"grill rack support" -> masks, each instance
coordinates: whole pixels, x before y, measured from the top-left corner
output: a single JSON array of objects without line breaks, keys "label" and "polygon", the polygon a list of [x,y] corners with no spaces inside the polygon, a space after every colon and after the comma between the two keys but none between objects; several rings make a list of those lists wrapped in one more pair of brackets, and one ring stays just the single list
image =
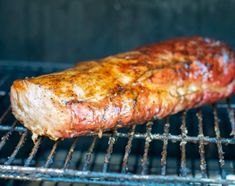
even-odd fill
[{"label": "grill rack support", "polygon": [[[73,169],[69,167],[72,158],[76,150],[76,146],[79,142],[79,138],[74,139],[66,154],[63,166],[60,168],[51,167],[53,160],[58,148],[60,141],[55,142],[52,147],[46,161],[43,166],[37,166],[33,163],[39,149],[45,138],[41,136],[33,146],[22,165],[15,165],[17,155],[25,145],[25,141],[29,138],[29,131],[23,127],[18,125],[16,120],[11,124],[5,122],[10,114],[10,105],[0,116],[0,132],[5,133],[1,136],[0,145],[0,152],[4,147],[14,133],[18,133],[20,137],[15,149],[5,161],[0,166],[0,178],[5,178],[44,181],[42,180],[54,181],[85,183],[89,183],[125,185],[141,185],[145,184],[152,185],[156,183],[189,183],[212,184],[235,184],[235,179],[230,175],[228,175],[225,169],[226,160],[223,148],[223,145],[230,145],[235,146],[235,138],[222,137],[220,131],[218,109],[227,109],[229,121],[234,125],[234,111],[235,105],[229,99],[225,103],[212,105],[215,136],[205,136],[203,129],[203,118],[201,108],[197,109],[196,114],[198,122],[198,136],[189,136],[187,132],[186,121],[186,112],[182,113],[181,134],[170,134],[170,126],[169,117],[164,120],[164,127],[163,134],[152,132],[153,121],[147,123],[145,133],[136,132],[136,124],[130,128],[128,133],[120,132],[116,129],[111,133],[104,133],[103,136],[109,138],[109,142],[104,159],[104,163],[101,171],[91,171],[90,166],[92,157],[95,153],[96,144],[99,139],[96,134],[92,134],[92,142],[85,155],[85,160],[81,170]],[[180,168],[180,175],[176,176],[168,175],[167,171],[168,159],[168,152],[169,142],[179,142],[181,151]],[[187,150],[186,147],[187,143],[198,144],[201,177],[198,178],[188,175],[187,158],[186,154]],[[128,164],[132,149],[132,144],[134,140],[144,140],[144,151],[142,155],[142,159],[140,172],[134,174],[128,172]],[[163,146],[160,159],[160,173],[156,175],[149,174],[148,166],[149,150],[153,141],[158,141],[162,142]],[[218,158],[218,162],[220,170],[220,178],[215,179],[210,177],[207,170],[206,151],[205,147],[210,144],[215,144],[217,148]],[[109,172],[109,166],[113,151],[117,140],[122,139],[128,139],[123,152],[120,172]],[[11,77],[11,75],[6,75],[0,80],[0,101],[7,99],[9,94],[7,89],[1,90],[1,88]],[[43,73],[42,68],[38,72]]]}]

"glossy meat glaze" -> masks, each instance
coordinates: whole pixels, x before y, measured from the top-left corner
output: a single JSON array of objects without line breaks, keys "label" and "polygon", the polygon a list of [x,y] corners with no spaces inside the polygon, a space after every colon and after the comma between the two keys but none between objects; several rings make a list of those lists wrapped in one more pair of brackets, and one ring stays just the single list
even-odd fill
[{"label": "glossy meat glaze", "polygon": [[80,63],[74,67],[58,73],[54,73],[22,80],[15,80],[11,88],[11,101],[13,113],[17,119],[33,132],[34,139],[39,135],[44,135],[49,137],[54,140],[61,138],[67,138],[93,132],[98,132],[134,124],[141,124],[155,117],[162,118],[168,115],[187,109],[208,103],[212,103],[222,98],[228,97],[235,92],[235,54],[225,43],[207,38],[197,37],[186,37],[166,41],[138,48],[129,52],[116,55],[97,60]]}]

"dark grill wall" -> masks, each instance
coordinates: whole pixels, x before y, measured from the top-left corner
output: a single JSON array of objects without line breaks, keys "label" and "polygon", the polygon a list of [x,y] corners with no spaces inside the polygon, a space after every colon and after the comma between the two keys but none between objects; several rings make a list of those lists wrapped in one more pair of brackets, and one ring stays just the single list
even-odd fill
[{"label": "dark grill wall", "polygon": [[235,48],[235,0],[150,0],[146,1],[134,0],[36,0],[0,0],[0,59],[15,60],[44,61],[67,62],[74,62],[96,58],[128,50],[132,48],[146,43],[150,43],[177,36],[194,35],[200,35],[214,37],[225,41]]}]

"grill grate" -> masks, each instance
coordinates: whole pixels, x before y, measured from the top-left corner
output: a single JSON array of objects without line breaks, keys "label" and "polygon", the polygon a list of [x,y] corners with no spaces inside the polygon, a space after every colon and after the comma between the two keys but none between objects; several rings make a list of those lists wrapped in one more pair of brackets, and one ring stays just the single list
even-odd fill
[{"label": "grill grate", "polygon": [[133,125],[131,128],[129,133],[128,134],[128,140],[127,144],[125,148],[125,152],[122,163],[122,173],[127,173],[125,172],[129,169],[127,167],[128,163],[129,155],[131,151],[132,143],[134,137],[136,125]]},{"label": "grill grate", "polygon": [[[235,184],[235,160],[234,155],[235,143],[235,139],[229,135],[231,128],[231,124],[235,125],[234,111],[235,107],[235,99],[231,98],[225,101],[217,103],[213,105],[187,111],[169,117],[162,120],[154,120],[149,122],[145,125],[135,125],[127,129],[116,129],[111,132],[103,133],[101,139],[99,134],[94,134],[61,141],[53,142],[44,137],[40,137],[33,145],[30,132],[17,122],[11,114],[9,103],[9,88],[13,80],[20,77],[36,75],[61,69],[59,65],[54,70],[49,64],[43,69],[39,65],[33,66],[26,63],[20,65],[16,63],[12,63],[7,65],[3,62],[0,68],[1,75],[0,82],[0,169],[0,177],[11,179],[41,181],[54,181],[57,186],[59,182],[84,183],[113,185],[137,185],[163,183],[218,184]],[[9,184],[13,184],[12,180]]]},{"label": "grill grate", "polygon": [[199,133],[198,137],[200,141],[199,140],[199,145],[200,161],[200,167],[202,178],[207,178],[206,166],[205,153],[205,147],[203,139],[205,138],[203,132],[203,128],[202,113],[200,109],[197,114],[198,122]]}]

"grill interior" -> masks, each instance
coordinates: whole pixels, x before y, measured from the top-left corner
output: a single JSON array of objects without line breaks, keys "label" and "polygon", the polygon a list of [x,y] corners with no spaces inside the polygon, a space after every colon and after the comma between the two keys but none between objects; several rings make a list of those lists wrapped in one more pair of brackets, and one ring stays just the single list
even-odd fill
[{"label": "grill interior", "polygon": [[1,179],[0,183],[6,185],[66,185],[61,182],[69,182],[68,185],[75,185],[79,183],[89,184],[126,185],[137,185],[163,183],[218,184],[235,184],[235,139],[230,135],[232,123],[235,127],[234,109],[235,111],[235,97],[210,105],[180,113],[161,120],[157,120],[151,121],[144,125],[138,125],[126,128],[116,130],[105,133],[100,137],[96,135],[90,135],[54,142],[44,137],[40,137],[34,145],[31,139],[31,133],[27,130],[15,120],[11,113],[9,98],[9,89],[11,84],[14,79],[33,76],[63,69],[66,65],[45,64],[35,63],[33,65],[27,62],[23,63],[1,61],[0,66],[0,138],[0,177],[5,179]]}]

